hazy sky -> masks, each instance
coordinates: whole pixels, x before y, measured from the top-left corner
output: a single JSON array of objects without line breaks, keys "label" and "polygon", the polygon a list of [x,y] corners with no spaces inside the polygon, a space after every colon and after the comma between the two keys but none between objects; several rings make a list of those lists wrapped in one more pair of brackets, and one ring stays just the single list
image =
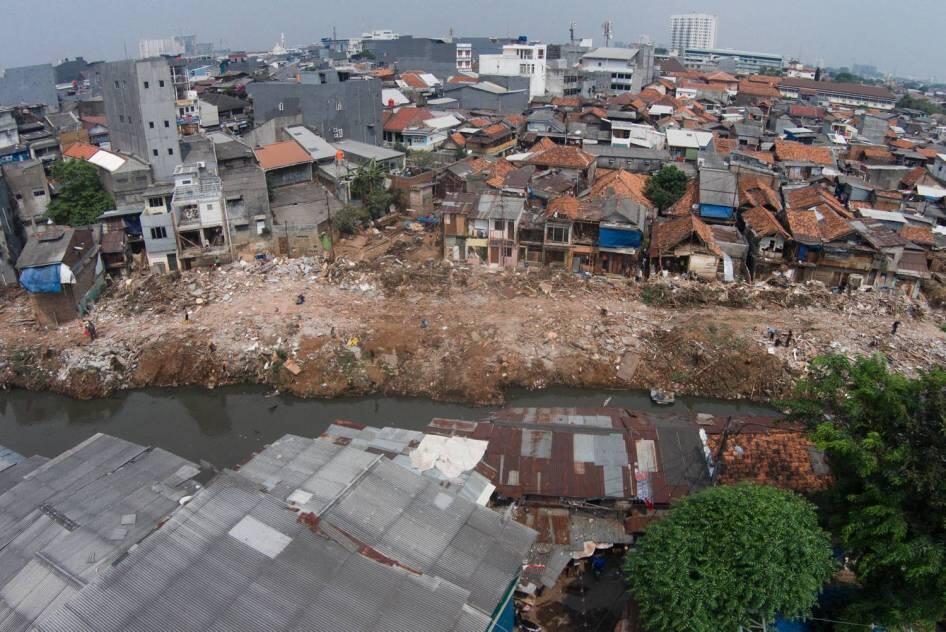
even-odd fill
[{"label": "hazy sky", "polygon": [[659,44],[669,40],[669,15],[682,12],[708,12],[720,16],[718,46],[774,53],[837,66],[865,62],[902,75],[946,77],[946,49],[941,38],[946,26],[946,3],[942,0],[905,0],[897,4],[879,0],[646,0],[315,0],[0,0],[0,18],[6,27],[0,42],[0,67],[40,63],[81,54],[87,59],[115,59],[138,53],[138,40],[187,33],[235,49],[269,49],[284,31],[289,45],[310,43],[330,34],[334,25],[340,37],[383,27],[419,36],[444,36],[452,26],[457,35],[524,35],[544,41],[559,42],[567,40],[569,21],[576,20],[578,33],[602,43],[601,22],[610,17],[617,41],[635,42],[645,33]]}]

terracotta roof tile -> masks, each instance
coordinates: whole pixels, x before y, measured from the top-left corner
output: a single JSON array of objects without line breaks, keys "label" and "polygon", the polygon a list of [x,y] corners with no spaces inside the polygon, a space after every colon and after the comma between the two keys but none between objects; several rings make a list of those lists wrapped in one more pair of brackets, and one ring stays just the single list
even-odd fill
[{"label": "terracotta roof tile", "polygon": [[560,107],[580,107],[580,97],[554,97],[551,102],[553,106]]},{"label": "terracotta roof tile", "polygon": [[751,229],[758,237],[766,237],[780,235],[787,239],[790,237],[788,233],[769,210],[760,206],[742,212],[741,216],[747,227]]},{"label": "terracotta roof tile", "polygon": [[510,114],[505,116],[503,120],[514,127],[519,127],[526,122],[526,117],[520,114]]},{"label": "terracotta roof tile", "polygon": [[418,125],[424,121],[434,117],[430,111],[425,108],[409,107],[402,107],[387,118],[383,124],[383,128],[385,132],[399,133],[410,127]]},{"label": "terracotta roof tile", "polygon": [[451,134],[450,138],[454,143],[460,147],[465,146],[466,142],[466,138],[460,132],[455,132]]},{"label": "terracotta roof tile", "polygon": [[266,170],[280,168],[307,162],[312,162],[312,157],[307,151],[294,140],[289,140],[266,145],[254,149],[257,160],[262,168]]},{"label": "terracotta roof tile", "polygon": [[406,83],[410,88],[422,90],[430,89],[430,86],[415,72],[405,72],[400,74],[400,79]]},{"label": "terracotta roof tile", "polygon": [[800,210],[787,210],[785,213],[788,226],[793,238],[797,241],[809,244],[821,244],[822,237],[817,218],[814,211]]},{"label": "terracotta roof tile", "polygon": [[[721,468],[718,480],[725,485],[748,481],[802,493],[807,493],[824,490],[831,485],[833,479],[823,461],[823,456],[801,432],[772,430],[768,432],[742,433],[727,440],[726,449],[721,456]],[[721,442],[721,434],[709,434],[707,437],[711,453],[717,454]]]},{"label": "terracotta roof tile", "polygon": [[922,167],[916,167],[907,174],[901,181],[901,187],[905,189],[913,189],[920,180],[927,174],[927,170]]},{"label": "terracotta roof tile", "polygon": [[569,195],[565,195],[554,198],[548,205],[546,212],[548,216],[559,215],[573,220],[578,217],[581,202],[573,196]]},{"label": "terracotta roof tile", "polygon": [[697,217],[691,214],[682,217],[678,217],[656,224],[653,229],[649,253],[652,258],[669,255],[678,245],[695,237],[704,244],[708,251],[718,256],[723,256],[716,242],[710,227]]},{"label": "terracotta roof tile", "polygon": [[861,161],[867,160],[882,161],[892,163],[895,159],[894,155],[886,148],[877,146],[854,145],[849,148],[848,153],[848,160]]},{"label": "terracotta roof tile", "polygon": [[596,157],[586,152],[575,146],[564,146],[556,145],[530,157],[524,162],[531,164],[548,167],[574,169],[587,169],[596,161]]},{"label": "terracotta roof tile", "polygon": [[506,179],[510,173],[516,170],[516,166],[503,158],[495,161],[490,167],[489,176],[486,182],[488,186],[498,189],[502,189],[505,185]]},{"label": "terracotta roof tile", "polygon": [[535,153],[540,152],[557,147],[558,145],[553,141],[547,137],[544,137],[540,140],[529,149],[529,153]]},{"label": "terracotta roof tile", "polygon": [[73,159],[87,161],[99,151],[99,147],[83,142],[77,142],[69,146],[63,153],[64,156]]},{"label": "terracotta roof tile", "polygon": [[688,180],[686,189],[682,197],[672,206],[666,212],[667,215],[681,217],[691,215],[693,207],[697,204],[699,195],[699,184],[696,178]]},{"label": "terracotta roof tile", "polygon": [[462,84],[466,83],[473,84],[479,83],[479,78],[466,75],[453,75],[448,78],[448,83],[455,84]]},{"label": "terracotta roof tile", "polygon": [[770,97],[777,98],[781,96],[780,91],[775,87],[764,83],[748,80],[739,81],[738,94],[753,97]]},{"label": "terracotta roof tile", "polygon": [[934,241],[932,228],[928,226],[924,226],[904,225],[900,231],[900,236],[918,245],[933,245]]},{"label": "terracotta roof tile", "polygon": [[822,146],[807,145],[800,143],[791,141],[777,140],[775,143],[775,153],[777,161],[804,162],[809,162],[826,166],[832,166],[836,165],[836,161],[830,148]]},{"label": "terracotta roof tile", "polygon": [[911,142],[904,139],[895,138],[895,139],[888,142],[888,145],[894,148],[908,150],[912,150],[916,147],[916,143]]},{"label": "terracotta roof tile", "polygon": [[601,198],[614,196],[620,198],[628,198],[648,208],[653,206],[644,193],[649,177],[645,175],[620,170],[618,171],[609,171],[603,175],[598,175],[592,187],[590,194],[592,198]]},{"label": "terracotta roof tile", "polygon": [[921,148],[914,150],[918,153],[924,156],[929,159],[936,159],[936,158],[940,152],[933,148]]}]

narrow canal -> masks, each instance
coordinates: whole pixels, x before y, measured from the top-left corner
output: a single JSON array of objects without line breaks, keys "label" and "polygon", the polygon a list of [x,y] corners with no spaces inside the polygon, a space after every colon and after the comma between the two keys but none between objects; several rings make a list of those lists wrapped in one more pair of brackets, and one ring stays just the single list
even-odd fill
[{"label": "narrow canal", "polygon": [[[51,458],[98,432],[114,435],[140,444],[157,446],[194,461],[205,460],[218,467],[230,467],[246,459],[251,453],[287,433],[316,437],[338,418],[376,426],[394,426],[422,431],[433,417],[480,419],[491,409],[419,399],[377,397],[354,399],[315,400],[280,395],[269,398],[263,388],[245,386],[208,390],[193,388],[138,390],[99,400],[79,401],[52,394],[13,390],[0,393],[0,444],[28,456],[37,453]],[[640,410],[657,410],[645,393],[633,391],[607,391],[557,388],[534,392],[510,391],[507,406],[532,407],[599,407],[605,404]],[[773,411],[768,406],[743,402],[682,397],[671,407],[661,407],[660,411],[699,412],[718,414],[765,414]]]}]

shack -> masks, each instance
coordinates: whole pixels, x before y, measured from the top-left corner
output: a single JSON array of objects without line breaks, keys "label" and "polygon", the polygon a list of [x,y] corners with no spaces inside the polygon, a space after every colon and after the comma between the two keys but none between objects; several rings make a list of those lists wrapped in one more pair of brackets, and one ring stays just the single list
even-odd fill
[{"label": "shack", "polygon": [[34,313],[39,323],[55,326],[76,319],[87,312],[89,302],[96,298],[104,283],[103,268],[98,245],[94,243],[92,230],[57,226],[47,226],[31,236],[17,261],[16,267],[20,277],[20,284],[31,296]]}]

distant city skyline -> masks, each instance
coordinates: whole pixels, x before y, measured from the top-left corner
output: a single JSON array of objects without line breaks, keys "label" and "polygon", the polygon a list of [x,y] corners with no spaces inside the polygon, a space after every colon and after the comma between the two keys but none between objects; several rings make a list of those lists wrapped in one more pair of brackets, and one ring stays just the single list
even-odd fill
[{"label": "distant city skyline", "polygon": [[317,7],[305,0],[273,0],[264,7],[248,0],[204,1],[179,5],[166,0],[4,0],[4,21],[17,27],[8,30],[0,44],[0,68],[51,62],[66,57],[113,60],[137,55],[139,40],[190,34],[223,48],[257,50],[271,49],[283,32],[289,45],[312,43],[332,34],[333,25],[340,36],[355,36],[364,31],[388,28],[404,34],[445,37],[451,29],[459,36],[525,36],[547,42],[567,42],[569,23],[576,20],[576,34],[602,44],[601,24],[608,18],[613,22],[614,40],[632,44],[646,35],[653,43],[670,45],[670,15],[684,13],[708,13],[719,17],[717,47],[776,53],[810,63],[823,62],[831,66],[873,65],[887,72],[924,79],[946,76],[946,56],[939,44],[941,26],[946,23],[946,4],[938,0],[914,0],[902,8],[923,19],[910,20],[909,32],[896,33],[879,1],[826,3],[821,0],[797,0],[793,3],[761,3],[749,0],[666,1],[657,7],[639,0],[597,0],[579,5],[563,0],[545,0],[539,13],[531,3],[482,0],[473,14],[468,11],[469,4],[449,0],[439,3],[435,13],[424,0],[402,0],[396,13],[377,0],[365,0],[355,8],[340,2]]}]

